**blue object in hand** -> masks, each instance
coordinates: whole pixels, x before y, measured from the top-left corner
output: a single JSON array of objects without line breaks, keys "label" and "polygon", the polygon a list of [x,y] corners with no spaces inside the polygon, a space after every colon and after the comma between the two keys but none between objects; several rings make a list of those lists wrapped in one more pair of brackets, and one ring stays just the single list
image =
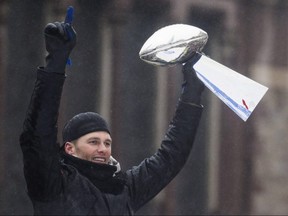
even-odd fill
[{"label": "blue object in hand", "polygon": [[[65,22],[63,23],[67,24],[72,25],[73,18],[74,12],[74,8],[71,6],[70,5],[67,9],[65,20]],[[68,57],[67,62],[66,64],[70,66],[71,64],[72,66],[72,62],[70,58],[69,59]],[[68,34],[68,39],[72,39],[70,38],[72,37],[69,31],[67,32]]]},{"label": "blue object in hand", "polygon": [[74,10],[75,9],[71,6],[70,5],[67,9],[65,20],[65,23],[67,23],[71,25],[73,20]]}]

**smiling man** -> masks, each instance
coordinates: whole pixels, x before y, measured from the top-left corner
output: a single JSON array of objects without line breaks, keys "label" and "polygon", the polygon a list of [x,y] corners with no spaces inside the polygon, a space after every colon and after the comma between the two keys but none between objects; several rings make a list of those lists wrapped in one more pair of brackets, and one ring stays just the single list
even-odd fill
[{"label": "smiling man", "polygon": [[35,215],[132,215],[156,195],[177,175],[184,165],[192,148],[202,111],[200,100],[204,85],[197,77],[192,67],[195,60],[191,60],[184,65],[182,70],[184,79],[181,95],[174,115],[159,149],[151,157],[144,159],[140,164],[122,172],[119,163],[111,155],[112,140],[110,131],[106,122],[99,114],[92,112],[80,113],[67,122],[63,130],[63,139],[60,149],[57,140],[57,122],[62,90],[66,76],[65,71],[66,64],[70,54],[76,44],[76,34],[72,26],[73,9],[69,8],[65,22],[57,22],[48,24],[45,28],[45,40],[48,53],[45,67],[38,67],[37,76],[33,92],[24,123],[23,131],[20,137],[20,143],[23,154],[24,171],[28,194],[32,202]]},{"label": "smiling man", "polygon": [[112,140],[108,126],[106,122],[99,114],[91,112],[82,113],[75,116],[66,124],[63,130],[63,137],[64,151],[68,154],[89,161],[97,163],[108,164],[112,162],[111,150]]}]

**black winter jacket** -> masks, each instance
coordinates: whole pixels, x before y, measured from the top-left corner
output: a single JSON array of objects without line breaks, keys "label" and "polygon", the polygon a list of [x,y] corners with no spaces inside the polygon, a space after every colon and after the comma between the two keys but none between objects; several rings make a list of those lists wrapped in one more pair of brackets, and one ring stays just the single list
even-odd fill
[{"label": "black winter jacket", "polygon": [[57,142],[57,119],[62,90],[65,78],[65,74],[48,73],[39,67],[37,74],[37,78],[31,100],[24,123],[23,132],[20,137],[20,142],[23,153],[25,180],[26,178],[28,194],[33,204],[35,215],[132,215],[142,206],[156,195],[172,180],[185,164],[191,150],[201,114],[203,108],[179,102],[173,119],[170,124],[165,137],[156,153],[128,171],[115,173],[116,167],[112,165],[101,165],[76,158],[60,152]]}]

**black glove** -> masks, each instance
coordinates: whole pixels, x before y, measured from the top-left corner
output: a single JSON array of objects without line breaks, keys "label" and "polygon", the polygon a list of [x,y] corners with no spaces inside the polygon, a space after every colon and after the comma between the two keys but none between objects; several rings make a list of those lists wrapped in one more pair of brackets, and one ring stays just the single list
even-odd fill
[{"label": "black glove", "polygon": [[76,44],[76,33],[71,24],[72,23],[57,22],[49,23],[45,28],[45,39],[46,49],[48,53],[46,60],[46,64],[45,71],[50,72],[60,73],[64,73],[67,61],[71,52]]},{"label": "black glove", "polygon": [[182,72],[183,72],[184,81],[182,85],[182,92],[180,98],[181,102],[191,103],[195,104],[200,105],[201,99],[201,95],[205,87],[202,81],[199,80],[194,69],[193,70],[193,65],[198,61],[201,56],[199,53],[195,53],[192,58],[190,58],[187,62],[183,64]]}]

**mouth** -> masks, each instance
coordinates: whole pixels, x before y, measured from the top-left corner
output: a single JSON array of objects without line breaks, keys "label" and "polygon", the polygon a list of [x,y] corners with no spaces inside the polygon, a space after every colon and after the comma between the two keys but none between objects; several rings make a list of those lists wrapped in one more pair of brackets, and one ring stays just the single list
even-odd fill
[{"label": "mouth", "polygon": [[103,157],[93,157],[92,160],[92,162],[99,163],[106,163],[106,159]]}]

